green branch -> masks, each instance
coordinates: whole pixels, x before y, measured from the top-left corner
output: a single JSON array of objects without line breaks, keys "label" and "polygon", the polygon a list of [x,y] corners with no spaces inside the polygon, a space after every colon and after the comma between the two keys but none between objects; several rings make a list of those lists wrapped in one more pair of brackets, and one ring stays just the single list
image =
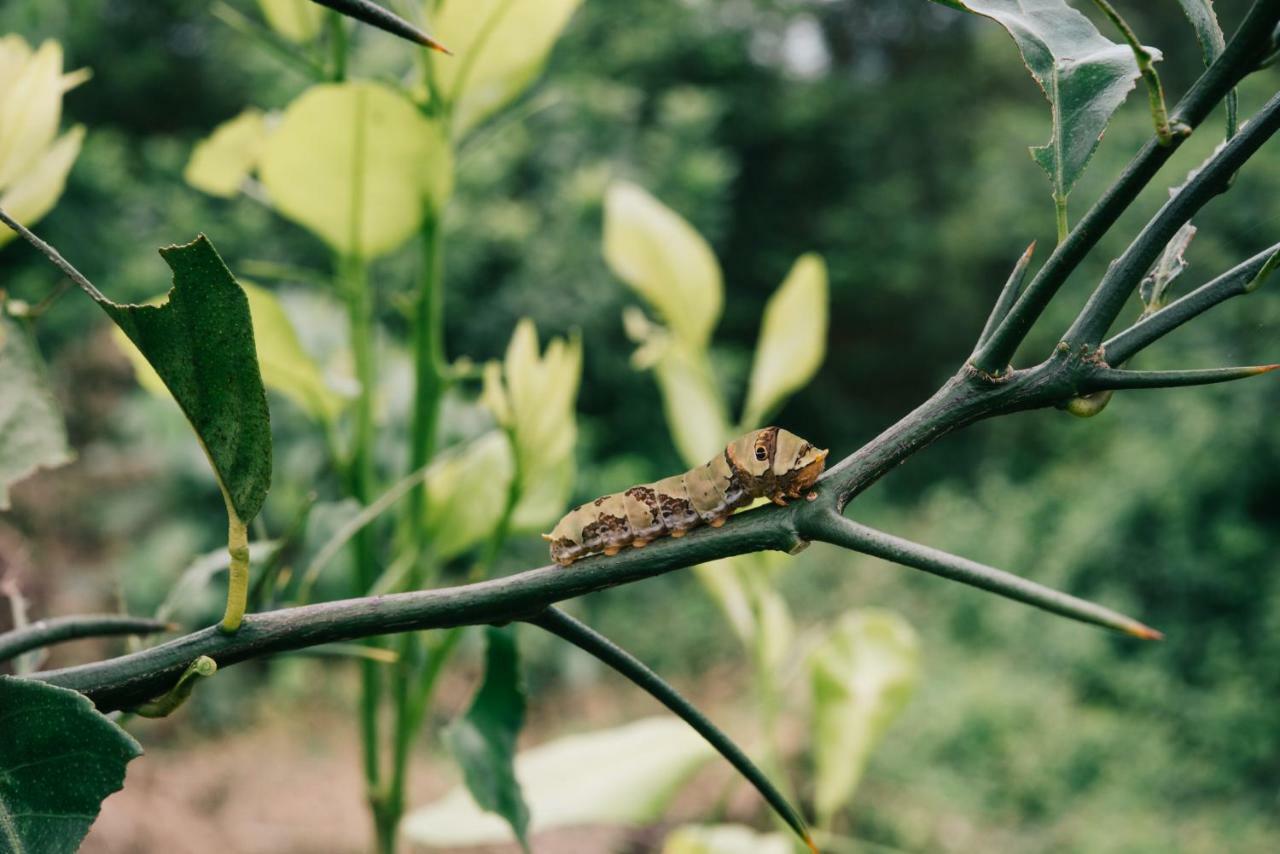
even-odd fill
[{"label": "green branch", "polygon": [[[984,374],[995,375],[1005,372],[1019,345],[1069,276],[1109,230],[1187,137],[1175,134],[1169,145],[1161,145],[1157,139],[1150,140],[1133,159],[1116,181],[1059,244],[995,332],[971,359],[975,368]],[[1191,128],[1197,127],[1237,83],[1254,69],[1259,58],[1269,49],[1271,31],[1280,17],[1280,0],[1256,0],[1238,30],[1219,57],[1199,78],[1173,111],[1171,122]]]},{"label": "green branch", "polygon": [[129,635],[146,635],[170,631],[176,628],[173,624],[161,620],[112,614],[57,617],[38,621],[16,629],[0,634],[0,662],[8,661],[26,652],[60,643],[84,638]]},{"label": "green branch", "polygon": [[1084,384],[1089,391],[1109,390],[1168,388],[1214,384],[1257,376],[1276,370],[1280,365],[1269,365],[1190,370],[1141,371],[1106,368],[1096,371]]},{"label": "green branch", "polygon": [[710,744],[740,773],[750,782],[781,818],[813,851],[817,850],[801,815],[743,751],[678,691],[642,662],[604,636],[555,607],[549,609],[527,620],[573,644],[607,665],[647,692],[687,723]]},{"label": "green branch", "polygon": [[1280,244],[1276,244],[1157,311],[1143,317],[1132,326],[1103,343],[1102,350],[1107,363],[1114,366],[1125,362],[1154,342],[1227,299],[1246,294],[1257,288],[1266,278],[1266,267],[1280,259]]}]

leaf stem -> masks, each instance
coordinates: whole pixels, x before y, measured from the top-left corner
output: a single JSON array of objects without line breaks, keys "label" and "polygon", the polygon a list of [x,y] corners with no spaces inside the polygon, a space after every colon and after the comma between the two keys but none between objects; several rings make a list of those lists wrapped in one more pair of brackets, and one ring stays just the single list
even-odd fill
[{"label": "leaf stem", "polygon": [[219,626],[223,632],[233,633],[239,629],[246,612],[248,599],[250,575],[250,552],[248,542],[248,528],[238,517],[228,498],[226,502],[228,517],[228,552],[230,560],[228,566],[228,588],[225,612]]},{"label": "leaf stem", "polygon": [[1143,46],[1130,26],[1107,0],[1094,0],[1095,5],[1106,15],[1121,33],[1133,52],[1139,71],[1147,87],[1150,105],[1156,137],[1160,145],[1167,146],[1171,143],[1174,134],[1169,120],[1162,84],[1154,66],[1154,57],[1148,49]]}]

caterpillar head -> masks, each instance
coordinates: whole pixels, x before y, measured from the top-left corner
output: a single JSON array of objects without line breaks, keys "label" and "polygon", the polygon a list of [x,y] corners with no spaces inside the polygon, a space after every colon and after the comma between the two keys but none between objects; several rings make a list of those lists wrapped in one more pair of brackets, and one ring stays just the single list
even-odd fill
[{"label": "caterpillar head", "polygon": [[744,435],[729,445],[728,452],[731,463],[750,482],[745,485],[753,495],[767,495],[776,492],[798,496],[809,490],[822,472],[828,451],[817,448],[799,436],[776,427],[767,427]]}]

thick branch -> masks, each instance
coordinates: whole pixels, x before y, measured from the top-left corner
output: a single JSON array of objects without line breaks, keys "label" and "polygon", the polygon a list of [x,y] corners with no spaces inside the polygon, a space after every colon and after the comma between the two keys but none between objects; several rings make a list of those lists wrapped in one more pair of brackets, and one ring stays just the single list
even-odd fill
[{"label": "thick branch", "polygon": [[1230,140],[1215,152],[1169,200],[1143,229],[1126,250],[1110,267],[1077,319],[1063,338],[1070,344],[1097,345],[1120,313],[1133,290],[1176,232],[1211,199],[1226,189],[1231,178],[1280,127],[1280,93],[1278,93]]},{"label": "thick branch", "polygon": [[1280,252],[1280,244],[1276,244],[1157,311],[1144,317],[1132,326],[1102,344],[1104,359],[1113,366],[1122,364],[1157,340],[1213,307],[1230,298],[1249,293],[1265,265]]},{"label": "thick branch", "polygon": [[[984,374],[998,374],[1005,371],[1015,352],[1045,308],[1072,272],[1135,199],[1184,140],[1183,135],[1174,135],[1167,146],[1153,138],[1140,150],[1117,180],[1060,243],[995,332],[973,357],[972,364]],[[1272,29],[1280,18],[1280,0],[1257,0],[1219,58],[1203,74],[1170,115],[1172,123],[1195,128],[1242,78],[1251,71],[1268,48]]]},{"label": "thick branch", "polygon": [[68,641],[85,638],[130,635],[145,635],[174,630],[174,626],[160,620],[112,614],[99,615],[83,615],[59,617],[41,620],[0,635],[0,662],[6,661],[28,651]]}]

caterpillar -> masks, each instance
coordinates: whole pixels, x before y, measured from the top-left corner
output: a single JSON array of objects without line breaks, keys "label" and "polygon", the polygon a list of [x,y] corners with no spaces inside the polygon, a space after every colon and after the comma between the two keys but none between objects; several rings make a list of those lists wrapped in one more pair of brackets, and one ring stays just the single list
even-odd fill
[{"label": "caterpillar", "polygon": [[763,496],[784,507],[788,498],[817,497],[810,491],[822,472],[828,453],[794,434],[776,427],[767,427],[739,437],[707,463],[682,474],[599,498],[570,510],[544,538],[549,541],[551,558],[563,567],[592,554],[614,555],[627,546],[642,548],[655,539],[664,536],[680,537],[701,523],[719,528],[734,511]]}]

